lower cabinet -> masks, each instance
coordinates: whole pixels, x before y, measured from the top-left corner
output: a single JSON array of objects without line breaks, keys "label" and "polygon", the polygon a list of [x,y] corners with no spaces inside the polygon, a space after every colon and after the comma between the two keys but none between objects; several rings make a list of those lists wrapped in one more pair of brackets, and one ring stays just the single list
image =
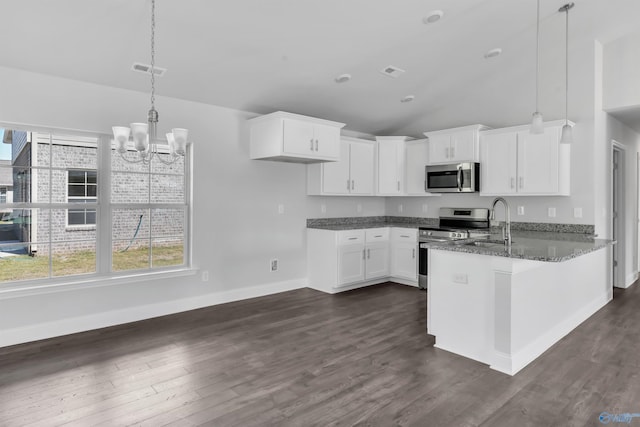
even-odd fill
[{"label": "lower cabinet", "polygon": [[417,229],[393,228],[391,239],[391,276],[406,279],[413,281],[417,281],[418,263],[418,254]]},{"label": "lower cabinet", "polygon": [[[417,285],[417,257],[415,240],[417,236],[417,230],[413,229],[382,227],[378,228],[337,231],[314,229],[307,229],[308,267],[309,287],[327,292],[333,293],[394,279],[398,278],[404,284]],[[411,242],[405,241],[399,236],[411,236],[414,242],[410,249]],[[391,234],[397,235],[396,240],[392,241]],[[395,230],[404,230],[400,234]],[[392,263],[397,267],[392,269]]]}]

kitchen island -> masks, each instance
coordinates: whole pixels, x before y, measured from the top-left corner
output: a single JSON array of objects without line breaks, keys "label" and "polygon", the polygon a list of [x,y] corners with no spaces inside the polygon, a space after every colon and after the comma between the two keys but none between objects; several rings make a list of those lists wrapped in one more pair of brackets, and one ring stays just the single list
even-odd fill
[{"label": "kitchen island", "polygon": [[513,234],[513,243],[508,250],[501,241],[501,236],[494,234],[486,238],[445,244],[429,243],[429,260],[427,325],[429,333],[435,336],[436,347],[488,364],[493,369],[513,375],[523,368],[611,300],[613,295],[610,275],[611,241],[573,233],[520,232]]}]

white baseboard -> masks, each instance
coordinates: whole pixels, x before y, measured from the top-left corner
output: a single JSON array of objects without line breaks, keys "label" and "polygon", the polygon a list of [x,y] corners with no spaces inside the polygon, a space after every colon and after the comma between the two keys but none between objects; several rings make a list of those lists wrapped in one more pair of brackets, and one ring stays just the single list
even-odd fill
[{"label": "white baseboard", "polygon": [[610,292],[606,292],[596,298],[586,306],[554,327],[522,349],[510,355],[503,353],[495,352],[493,361],[490,366],[491,368],[510,375],[514,375],[529,364],[562,338],[568,334],[610,301],[611,297]]},{"label": "white baseboard", "polygon": [[200,296],[129,308],[98,313],[86,316],[76,317],[0,331],[0,347],[8,346],[60,336],[158,317],[210,306],[283,292],[307,287],[307,278],[279,282],[213,293]]},{"label": "white baseboard", "polygon": [[630,274],[625,278],[625,284],[623,288],[625,289],[630,287],[632,285],[637,281],[639,277],[639,273],[638,272],[634,272]]}]

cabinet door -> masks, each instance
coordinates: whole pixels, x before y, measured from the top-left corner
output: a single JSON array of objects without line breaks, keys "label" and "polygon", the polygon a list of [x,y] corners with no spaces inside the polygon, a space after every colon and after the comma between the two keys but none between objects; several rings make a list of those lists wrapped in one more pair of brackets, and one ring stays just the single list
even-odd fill
[{"label": "cabinet door", "polygon": [[350,161],[350,143],[343,142],[340,147],[341,149],[340,160],[335,162],[327,162],[322,164],[322,185],[323,193],[336,194],[348,194],[351,187],[351,182],[349,177]]},{"label": "cabinet door", "polygon": [[403,166],[403,153],[404,141],[386,141],[378,143],[378,193],[381,195],[397,195],[402,193],[401,173]]},{"label": "cabinet door", "polygon": [[481,195],[499,195],[512,194],[516,192],[517,134],[513,132],[506,133],[485,135],[481,135],[480,146],[481,178],[480,182],[481,188]]},{"label": "cabinet door", "polygon": [[476,149],[476,139],[477,132],[470,130],[462,131],[451,133],[449,157],[450,161],[455,162],[478,162],[478,155]]},{"label": "cabinet door", "polygon": [[314,145],[315,155],[321,158],[327,159],[331,158],[336,159],[340,158],[341,153],[340,146],[341,146],[340,139],[340,129],[332,126],[314,125]]},{"label": "cabinet door", "polygon": [[365,261],[364,256],[365,254],[364,245],[359,244],[355,245],[343,245],[338,248],[338,286],[340,286],[362,281],[364,280],[364,267]]},{"label": "cabinet door", "polygon": [[447,163],[451,162],[450,157],[451,139],[450,134],[444,134],[440,135],[432,135],[428,137],[428,152],[429,164]]},{"label": "cabinet door", "polygon": [[519,194],[545,194],[558,193],[559,187],[558,163],[559,153],[559,132],[557,127],[546,128],[544,134],[532,134],[528,131],[518,132],[518,175],[517,186]]},{"label": "cabinet door", "polygon": [[405,160],[406,180],[405,182],[406,194],[415,195],[422,195],[426,194],[425,169],[428,159],[428,143],[426,139],[406,142],[405,153]]},{"label": "cabinet door", "polygon": [[350,142],[350,175],[351,185],[350,190],[351,194],[370,195],[374,195],[374,173],[375,151],[375,144],[366,142]]},{"label": "cabinet door", "polygon": [[313,124],[302,121],[290,119],[283,119],[283,153],[298,154],[308,157],[316,157],[314,133],[314,128]]},{"label": "cabinet door", "polygon": [[401,278],[412,280],[417,280],[417,244],[414,242],[408,242],[400,241],[398,242],[392,242],[391,276]]},{"label": "cabinet door", "polygon": [[367,244],[365,249],[366,251],[365,276],[366,280],[376,278],[389,276],[389,245],[387,241],[383,243],[377,243]]}]

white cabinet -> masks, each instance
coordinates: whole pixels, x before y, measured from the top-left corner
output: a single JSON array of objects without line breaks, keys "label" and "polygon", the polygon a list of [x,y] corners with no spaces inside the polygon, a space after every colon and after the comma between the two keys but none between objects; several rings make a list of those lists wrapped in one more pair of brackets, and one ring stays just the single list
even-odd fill
[{"label": "white cabinet", "polygon": [[377,164],[377,194],[383,196],[395,196],[404,194],[405,149],[405,143],[408,138],[403,136],[391,136],[387,137],[376,137],[378,149]]},{"label": "white cabinet", "polygon": [[544,134],[530,134],[528,126],[523,126],[482,132],[480,145],[481,177],[481,195],[493,196],[504,195],[570,195],[570,146],[559,143],[561,128],[563,121],[546,123]]},{"label": "white cabinet", "polygon": [[417,281],[418,265],[418,243],[417,239],[418,229],[398,228],[394,227],[391,231],[391,276],[406,279],[413,281]]},{"label": "white cabinet", "polygon": [[479,132],[488,128],[482,125],[471,125],[462,127],[431,132],[425,132],[424,135],[428,137],[428,164],[440,164],[462,162],[478,162],[479,156],[478,150],[479,136]]},{"label": "white cabinet", "polygon": [[388,276],[389,272],[389,257],[388,228],[374,228],[376,229],[342,231],[338,232],[338,274],[337,287],[348,285],[356,282]]},{"label": "white cabinet", "polygon": [[367,280],[389,276],[389,228],[378,228],[374,229],[367,229],[365,233],[365,249],[366,253],[365,262],[365,279]]},{"label": "white cabinet", "polygon": [[341,151],[340,160],[336,162],[329,162],[307,165],[307,194],[312,195],[374,195],[374,187],[375,142],[356,138],[342,137],[340,147]]},{"label": "white cabinet", "polygon": [[426,190],[426,183],[425,168],[428,162],[428,139],[422,139],[405,142],[405,195],[431,195]]},{"label": "white cabinet", "polygon": [[340,130],[345,124],[284,112],[276,112],[249,120],[250,132],[250,159],[256,159],[308,163],[327,161],[337,161],[340,157]]}]

